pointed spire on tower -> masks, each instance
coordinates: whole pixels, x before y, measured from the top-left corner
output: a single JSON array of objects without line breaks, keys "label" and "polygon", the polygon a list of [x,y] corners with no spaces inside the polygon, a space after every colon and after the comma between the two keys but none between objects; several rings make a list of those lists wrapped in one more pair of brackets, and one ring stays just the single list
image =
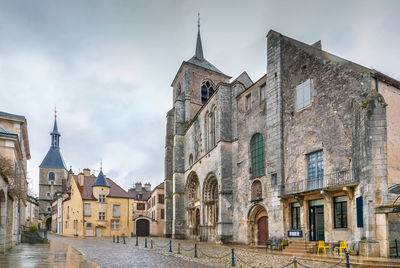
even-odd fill
[{"label": "pointed spire on tower", "polygon": [[54,114],[55,112],[54,116],[55,120],[54,119],[54,124],[52,133],[57,134],[59,134],[58,129],[57,122],[56,118],[57,120],[57,111],[55,106]]},{"label": "pointed spire on tower", "polygon": [[199,60],[203,60],[204,59],[202,47],[200,32],[200,13],[198,13],[198,28],[197,41],[196,46],[195,57],[199,59]]}]

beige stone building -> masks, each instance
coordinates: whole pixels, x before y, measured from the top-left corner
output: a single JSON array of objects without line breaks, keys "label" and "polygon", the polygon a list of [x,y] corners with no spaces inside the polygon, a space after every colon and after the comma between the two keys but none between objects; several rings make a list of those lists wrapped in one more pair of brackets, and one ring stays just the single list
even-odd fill
[{"label": "beige stone building", "polygon": [[306,242],[322,240],[328,242],[347,241],[350,248],[363,255],[388,257],[390,238],[400,238],[399,216],[393,208],[400,206],[388,189],[400,184],[400,119],[398,115],[400,104],[400,82],[377,71],[359,65],[322,50],[321,42],[310,45],[298,41],[271,30],[267,37],[266,74],[255,82],[244,72],[234,80],[222,72],[204,58],[199,31],[195,55],[189,60],[183,62],[172,82],[173,107],[167,114],[167,127],[165,151],[165,235],[177,238],[195,238],[203,240],[265,245],[267,241],[283,239]]},{"label": "beige stone building", "polygon": [[25,226],[28,227],[34,225],[38,225],[39,215],[39,206],[38,199],[35,197],[30,196],[28,195],[27,197],[25,211]]},{"label": "beige stone building", "polygon": [[[68,236],[90,237],[117,236],[128,235],[133,228],[132,216],[132,199],[130,195],[112,180],[107,178],[101,170],[97,177],[90,173],[90,169],[84,169],[83,172],[77,175],[71,174],[71,186],[70,193],[63,194],[62,209],[62,217],[63,221],[62,234]],[[55,210],[58,208],[54,204]]]},{"label": "beige stone building", "polygon": [[0,112],[0,203],[0,252],[3,252],[14,245],[20,243],[21,226],[25,224],[25,208],[27,200],[27,160],[31,159],[30,153],[27,124],[26,118],[23,116]]},{"label": "beige stone building", "polygon": [[151,231],[150,236],[164,236],[164,219],[165,215],[164,200],[164,184],[163,182],[156,186],[153,190],[150,195],[147,201],[147,217],[151,219]]},{"label": "beige stone building", "polygon": [[147,214],[148,207],[147,202],[151,194],[151,184],[149,183],[142,184],[141,182],[136,182],[134,187],[129,189],[128,192],[133,199],[132,206],[133,231],[133,234],[137,236],[149,236],[151,233],[152,223],[151,225],[152,219]]}]

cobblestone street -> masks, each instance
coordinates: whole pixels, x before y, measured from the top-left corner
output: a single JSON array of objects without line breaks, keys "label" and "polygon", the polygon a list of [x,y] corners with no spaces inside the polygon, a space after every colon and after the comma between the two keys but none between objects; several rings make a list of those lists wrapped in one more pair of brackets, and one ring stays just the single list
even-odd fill
[{"label": "cobblestone street", "polygon": [[[139,245],[135,246],[136,242],[136,238],[127,238],[124,245],[121,238],[119,243],[113,243],[111,238],[70,238],[52,235],[48,235],[50,240],[55,240],[70,244],[84,253],[87,259],[96,263],[102,267],[230,267],[232,263],[231,252],[233,246],[235,253],[235,263],[237,267],[285,267],[293,267],[293,265],[287,265],[293,261],[293,257],[274,255],[276,254],[266,254],[264,249],[251,248],[243,245],[219,245],[212,243],[198,242],[198,258],[194,258],[194,245],[193,241],[187,240],[172,240],[172,254],[169,250],[169,239],[161,238],[152,238],[153,242],[153,249],[151,249],[151,239],[147,238],[147,248],[145,248],[145,238],[138,238]],[[314,261],[301,260],[300,263],[309,267],[329,267],[333,264]],[[177,254],[178,246],[178,241],[181,245],[181,254]]]}]

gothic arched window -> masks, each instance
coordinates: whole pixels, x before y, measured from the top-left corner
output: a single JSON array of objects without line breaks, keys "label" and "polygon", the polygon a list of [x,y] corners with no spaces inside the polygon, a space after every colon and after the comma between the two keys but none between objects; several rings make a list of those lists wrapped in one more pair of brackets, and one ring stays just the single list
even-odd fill
[{"label": "gothic arched window", "polygon": [[55,180],[55,173],[54,172],[50,172],[49,175],[49,180]]},{"label": "gothic arched window", "polygon": [[211,97],[214,92],[214,86],[212,82],[208,80],[207,80],[203,82],[201,88],[201,102],[202,104],[206,103],[207,100]]},{"label": "gothic arched window", "polygon": [[251,173],[252,177],[257,177],[265,174],[264,147],[263,136],[259,133],[257,133],[253,135],[253,136],[250,143],[251,153]]}]

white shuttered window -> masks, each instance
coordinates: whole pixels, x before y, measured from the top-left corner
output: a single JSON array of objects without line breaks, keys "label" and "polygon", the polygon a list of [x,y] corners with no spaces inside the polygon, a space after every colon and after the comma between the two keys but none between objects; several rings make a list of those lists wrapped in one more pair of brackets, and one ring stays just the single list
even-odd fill
[{"label": "white shuttered window", "polygon": [[311,104],[311,80],[309,79],[307,80],[296,87],[296,102],[297,110],[299,110]]},{"label": "white shuttered window", "polygon": [[91,216],[91,207],[89,203],[85,203],[84,206],[84,216]]}]

